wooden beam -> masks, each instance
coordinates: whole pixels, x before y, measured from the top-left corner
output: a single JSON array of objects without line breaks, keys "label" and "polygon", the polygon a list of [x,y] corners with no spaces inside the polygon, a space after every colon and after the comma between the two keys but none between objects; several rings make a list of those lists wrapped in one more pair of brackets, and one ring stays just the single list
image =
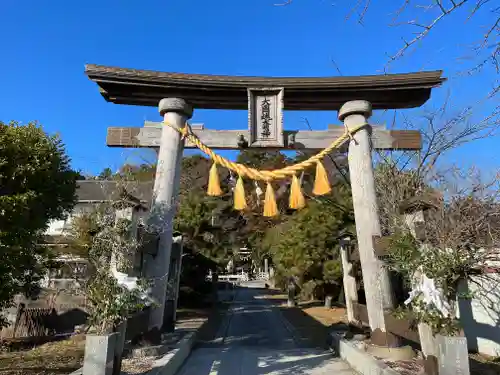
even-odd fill
[{"label": "wooden beam", "polygon": [[[414,323],[409,319],[401,319],[395,318],[392,312],[385,312],[384,314],[386,321],[387,326],[387,330],[397,336],[405,338],[405,339],[415,343],[420,344],[420,338],[418,332],[414,327]],[[368,325],[368,314],[366,305],[358,303],[353,303],[354,314],[355,318],[359,321],[364,325]]]},{"label": "wooden beam", "polygon": [[[146,122],[144,127],[109,127],[107,131],[107,146],[112,147],[135,147],[158,148],[160,143],[161,127],[160,123],[150,123]],[[341,136],[344,131],[343,127],[339,126],[328,130],[312,131],[296,131],[284,130],[285,146],[278,149],[299,150],[320,150],[326,148],[335,139]],[[385,150],[421,150],[421,137],[420,132],[408,130],[386,130],[374,126],[372,138],[374,149]],[[213,149],[238,149],[238,136],[243,135],[247,141],[250,137],[248,130],[213,130],[200,127],[192,127],[192,132],[199,137],[202,142]],[[186,142],[185,148],[196,148],[192,143]]]}]

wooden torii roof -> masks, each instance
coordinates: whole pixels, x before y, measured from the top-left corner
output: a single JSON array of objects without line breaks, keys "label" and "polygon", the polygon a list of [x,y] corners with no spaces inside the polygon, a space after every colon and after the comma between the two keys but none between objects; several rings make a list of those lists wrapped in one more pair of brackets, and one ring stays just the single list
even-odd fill
[{"label": "wooden torii roof", "polygon": [[157,106],[161,99],[167,97],[180,97],[191,103],[197,109],[248,109],[248,88],[277,87],[284,89],[284,110],[337,110],[346,102],[352,100],[367,100],[371,102],[374,109],[393,109],[419,107],[430,98],[431,89],[440,85],[446,80],[442,76],[442,71],[419,72],[415,73],[360,76],[324,77],[250,77],[172,73],[122,68],[88,64],[85,68],[86,75],[99,86],[100,92],[107,101],[117,104],[124,104],[144,106]]}]

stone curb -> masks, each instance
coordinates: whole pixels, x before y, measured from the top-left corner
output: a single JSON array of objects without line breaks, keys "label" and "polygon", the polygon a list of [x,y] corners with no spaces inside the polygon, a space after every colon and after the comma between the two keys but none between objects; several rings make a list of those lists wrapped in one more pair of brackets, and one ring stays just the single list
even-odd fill
[{"label": "stone curb", "polygon": [[229,304],[227,310],[223,312],[223,316],[220,325],[215,334],[216,339],[205,341],[200,341],[201,344],[211,343],[218,344],[223,344],[227,332],[232,318],[232,313],[230,313],[231,306],[235,299],[238,290],[233,290],[229,295],[229,299],[220,300],[218,301],[224,303]]},{"label": "stone curb", "polygon": [[153,363],[153,368],[144,375],[174,375],[179,369],[183,364],[187,357],[189,356],[196,339],[197,330],[187,334],[186,336],[179,341],[171,351],[161,358],[157,360]]},{"label": "stone curb", "polygon": [[[193,347],[196,341],[197,334],[205,325],[209,323],[210,316],[202,325],[192,332],[187,333],[167,354],[153,362],[153,368],[142,375],[174,375],[184,363],[184,362],[190,354]],[[69,374],[70,375],[83,375],[83,367]],[[230,303],[235,299],[236,292],[232,292],[228,301]]]},{"label": "stone curb", "polygon": [[[188,333],[166,354],[162,357],[154,361],[152,365],[152,369],[144,373],[144,375],[174,375],[179,369],[189,355],[196,340],[196,336],[199,329],[205,325],[208,321],[208,320],[204,323],[196,330]],[[83,375],[83,367],[69,374],[70,375]]]},{"label": "stone curb", "polygon": [[336,354],[350,365],[352,369],[363,375],[402,375],[397,371],[396,371],[381,361],[376,359],[356,346],[356,341],[349,341],[343,338],[343,332],[331,332],[330,335],[332,340],[331,344]]},{"label": "stone curb", "polygon": [[[152,363],[153,368],[142,375],[172,375],[176,373],[190,354],[193,347],[196,341],[197,334],[205,325],[209,323],[210,316],[201,326],[191,332],[188,333],[177,343],[173,347],[167,354]],[[83,367],[69,374],[70,375],[83,375]]]},{"label": "stone curb", "polygon": [[[209,324],[210,316],[202,325],[192,332],[185,335],[175,346],[172,350],[161,358],[155,361],[152,369],[143,375],[174,375],[181,367],[190,354],[196,340],[198,333],[205,325]],[[233,301],[236,293],[232,293],[229,301]]]},{"label": "stone curb", "polygon": [[[171,351],[164,356],[153,363],[153,369],[152,369],[143,375],[174,375],[181,367],[190,354],[196,340],[198,332],[206,325],[209,324],[210,316],[203,324],[194,331],[187,334],[179,341]],[[229,301],[233,301],[236,293],[233,292]]]},{"label": "stone curb", "polygon": [[211,342],[218,344],[223,344],[227,335],[231,321],[233,317],[233,314],[234,313],[230,312],[231,307],[229,307],[227,311],[223,314],[223,319],[222,323],[216,333],[216,338]]},{"label": "stone curb", "polygon": [[[202,325],[192,332],[185,335],[175,346],[172,350],[161,358],[155,361],[152,369],[143,375],[174,375],[181,367],[189,356],[194,345],[199,331],[206,325],[209,324],[210,316]],[[230,303],[234,298],[236,293],[233,292],[229,301]]]}]

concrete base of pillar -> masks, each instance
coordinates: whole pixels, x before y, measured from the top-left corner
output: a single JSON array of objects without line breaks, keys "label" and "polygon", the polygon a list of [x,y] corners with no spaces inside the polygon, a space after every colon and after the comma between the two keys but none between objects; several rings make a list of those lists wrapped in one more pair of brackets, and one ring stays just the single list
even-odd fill
[{"label": "concrete base of pillar", "polygon": [[379,358],[386,359],[394,361],[406,360],[410,360],[416,357],[416,352],[409,346],[405,346],[394,348],[378,346],[369,343],[366,347],[366,352],[374,356]]},{"label": "concrete base of pillar", "polygon": [[175,301],[171,300],[167,300],[165,304],[165,308],[164,312],[163,323],[161,331],[164,332],[174,332],[175,328],[174,313]]},{"label": "concrete base of pillar", "polygon": [[113,375],[120,375],[121,371],[121,367],[126,336],[127,321],[122,322],[116,330],[117,336],[116,335],[115,349],[113,367]]}]

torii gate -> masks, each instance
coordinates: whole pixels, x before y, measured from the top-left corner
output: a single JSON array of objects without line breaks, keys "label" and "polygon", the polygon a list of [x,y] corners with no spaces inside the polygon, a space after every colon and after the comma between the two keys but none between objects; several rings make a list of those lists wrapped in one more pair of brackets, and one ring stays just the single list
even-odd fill
[{"label": "torii gate", "polygon": [[143,128],[108,128],[107,145],[113,147],[144,147],[159,148],[157,170],[154,188],[156,205],[167,205],[165,228],[161,233],[160,246],[157,257],[147,262],[147,277],[158,278],[152,293],[161,305],[151,313],[150,328],[162,326],[166,286],[166,276],[169,268],[173,220],[180,179],[180,169],[183,149],[195,147],[191,142],[186,142],[178,131],[192,115],[193,108],[208,109],[248,109],[249,119],[248,128],[244,130],[209,130],[202,127],[192,127],[192,132],[211,149],[238,149],[242,146],[283,150],[317,150],[326,148],[332,141],[344,133],[344,128],[331,126],[325,131],[288,131],[283,129],[283,110],[338,110],[338,117],[348,129],[356,130],[349,142],[348,157],[357,237],[373,344],[392,347],[399,345],[397,338],[387,332],[384,311],[393,307],[393,298],[388,275],[374,252],[373,237],[381,235],[374,183],[371,149],[420,150],[421,140],[419,131],[396,131],[367,125],[373,109],[395,109],[419,107],[430,98],[431,90],[444,82],[441,71],[371,76],[308,78],[278,78],[221,76],[169,73],[91,65],[86,65],[86,75],[98,85],[101,93],[106,100],[112,103],[147,106],[159,106],[159,112],[168,126],[147,122]]}]

